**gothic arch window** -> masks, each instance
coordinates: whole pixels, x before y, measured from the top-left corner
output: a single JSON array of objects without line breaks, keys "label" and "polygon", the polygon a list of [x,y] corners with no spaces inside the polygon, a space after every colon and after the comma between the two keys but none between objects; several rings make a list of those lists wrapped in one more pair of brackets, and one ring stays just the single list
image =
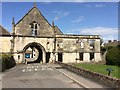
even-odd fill
[{"label": "gothic arch window", "polygon": [[36,21],[32,21],[34,22],[30,23],[31,30],[31,34],[32,36],[36,36],[38,33],[38,29],[39,25]]}]

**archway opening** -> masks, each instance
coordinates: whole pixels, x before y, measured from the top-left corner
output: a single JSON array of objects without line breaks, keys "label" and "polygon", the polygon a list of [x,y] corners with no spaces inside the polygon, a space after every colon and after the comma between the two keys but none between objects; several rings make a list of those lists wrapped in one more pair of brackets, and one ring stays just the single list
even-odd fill
[{"label": "archway opening", "polygon": [[41,48],[40,44],[33,42],[35,43],[31,43],[27,45],[26,46],[24,49],[24,53],[25,61],[27,61],[27,63],[38,63],[43,62],[43,55],[42,46]]}]

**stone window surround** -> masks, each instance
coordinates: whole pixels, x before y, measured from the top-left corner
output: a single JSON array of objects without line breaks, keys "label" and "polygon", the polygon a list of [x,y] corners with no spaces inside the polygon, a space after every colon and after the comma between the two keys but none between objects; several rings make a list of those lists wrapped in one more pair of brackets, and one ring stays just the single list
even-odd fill
[{"label": "stone window surround", "polygon": [[34,36],[38,34],[37,32],[39,27],[40,26],[38,22],[34,21],[31,23],[30,22],[30,26],[32,30],[31,29],[31,34]]}]

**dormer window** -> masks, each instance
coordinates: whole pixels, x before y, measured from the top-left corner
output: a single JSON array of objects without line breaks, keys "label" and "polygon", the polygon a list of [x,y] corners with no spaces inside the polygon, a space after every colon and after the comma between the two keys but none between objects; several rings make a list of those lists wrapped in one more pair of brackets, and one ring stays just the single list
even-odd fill
[{"label": "dormer window", "polygon": [[39,24],[35,21],[34,21],[30,24],[31,28],[31,32],[32,36],[34,36],[38,34],[38,28]]}]

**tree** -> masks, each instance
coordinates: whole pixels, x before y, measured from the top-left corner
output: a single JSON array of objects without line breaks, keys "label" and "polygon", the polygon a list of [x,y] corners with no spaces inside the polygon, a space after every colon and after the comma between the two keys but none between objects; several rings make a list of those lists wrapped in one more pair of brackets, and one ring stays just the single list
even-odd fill
[{"label": "tree", "polygon": [[112,47],[111,49],[108,49],[108,51],[106,55],[106,64],[111,65],[120,65],[120,53],[119,55],[120,51],[120,47],[118,46],[114,46],[116,47]]}]

